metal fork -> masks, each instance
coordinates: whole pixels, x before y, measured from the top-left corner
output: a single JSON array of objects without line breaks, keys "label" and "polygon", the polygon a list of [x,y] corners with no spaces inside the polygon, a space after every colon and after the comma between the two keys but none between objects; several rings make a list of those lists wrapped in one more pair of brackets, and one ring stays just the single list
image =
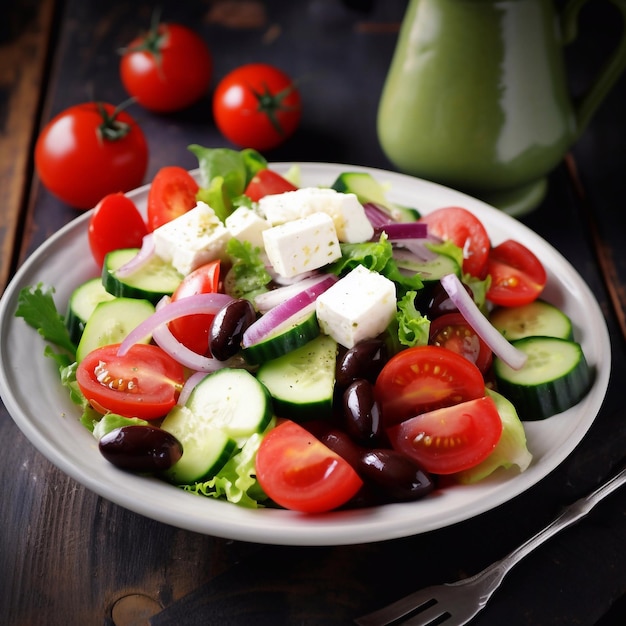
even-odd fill
[{"label": "metal fork", "polygon": [[599,502],[626,482],[626,468],[588,495],[576,501],[563,510],[561,514],[547,526],[518,547],[505,557],[489,566],[474,576],[452,583],[432,586],[413,593],[381,609],[358,618],[354,622],[360,626],[386,626],[392,624],[401,624],[405,626],[426,626],[430,624],[445,624],[445,626],[460,626],[467,623],[479,612],[483,609],[508,572],[522,559],[554,535],[582,518]]}]

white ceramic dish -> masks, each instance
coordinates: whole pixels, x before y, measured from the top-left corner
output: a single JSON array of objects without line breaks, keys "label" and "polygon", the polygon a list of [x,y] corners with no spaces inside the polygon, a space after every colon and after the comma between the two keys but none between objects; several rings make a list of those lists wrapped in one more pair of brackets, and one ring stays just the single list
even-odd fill
[{"label": "white ceramic dish", "polygon": [[[14,314],[20,288],[41,282],[55,287],[57,305],[62,312],[73,288],[99,272],[90,255],[87,238],[88,213],[77,218],[46,241],[19,270],[0,301],[0,394],[10,414],[28,439],[52,463],[92,491],[128,509],[165,523],[209,535],[261,543],[293,545],[338,545],[371,542],[403,537],[438,529],[478,515],[513,498],[542,479],[568,456],[586,433],[598,413],[608,386],[611,352],[607,328],[600,309],[589,288],[567,260],[543,239],[509,216],[473,198],[438,185],[396,173],[337,164],[302,163],[302,186],[330,185],[339,172],[351,170],[369,171],[380,181],[390,184],[388,199],[426,211],[452,204],[465,206],[485,222],[493,244],[512,236],[526,245],[544,262],[550,278],[544,297],[561,308],[573,319],[576,336],[596,374],[592,390],[577,406],[548,420],[527,424],[528,445],[535,458],[526,473],[502,472],[474,486],[455,486],[437,492],[422,501],[314,516],[273,509],[248,510],[226,502],[189,494],[166,483],[121,472],[101,457],[95,439],[79,422],[79,413],[58,381],[54,363],[43,355],[44,343],[41,337]],[[146,187],[129,193],[140,207],[145,208]],[[285,171],[290,164],[273,164],[278,171]]]}]

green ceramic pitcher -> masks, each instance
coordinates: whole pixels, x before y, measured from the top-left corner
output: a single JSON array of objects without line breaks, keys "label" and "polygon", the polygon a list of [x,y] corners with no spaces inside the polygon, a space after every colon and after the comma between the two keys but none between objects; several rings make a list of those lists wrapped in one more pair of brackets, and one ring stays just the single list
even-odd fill
[{"label": "green ceramic pitcher", "polygon": [[[563,158],[626,66],[626,34],[600,71],[597,78],[579,102],[573,103],[567,85],[562,48],[576,37],[579,13],[586,0],[570,0],[559,14],[552,0],[410,0],[400,31],[394,54],[379,103],[377,129],[380,144],[387,157],[401,171],[465,191],[513,215],[520,215],[535,208],[542,201],[547,185],[546,176]],[[626,0],[612,1],[626,22]]]}]

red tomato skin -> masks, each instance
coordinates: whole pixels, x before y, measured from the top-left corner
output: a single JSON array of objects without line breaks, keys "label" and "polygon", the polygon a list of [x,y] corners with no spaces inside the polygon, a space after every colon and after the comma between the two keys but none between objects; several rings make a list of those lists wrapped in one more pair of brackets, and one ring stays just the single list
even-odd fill
[{"label": "red tomato skin", "polygon": [[485,384],[482,374],[476,365],[457,353],[439,346],[426,345],[408,348],[396,354],[385,364],[375,383],[375,396],[380,408],[384,427],[388,428],[421,413],[456,404],[464,401],[483,397]]},{"label": "red tomato skin", "polygon": [[418,462],[423,469],[434,474],[451,474],[471,468],[484,460],[493,451],[502,434],[502,422],[492,398],[486,396],[452,406],[438,409],[418,415],[391,428],[387,432],[393,447]]},{"label": "red tomato skin", "polygon": [[208,92],[213,70],[213,63],[210,51],[204,40],[194,31],[182,25],[173,23],[164,23],[159,25],[157,38],[154,44],[145,42],[155,35],[153,33],[137,38],[131,42],[122,56],[120,64],[120,77],[127,92],[136,99],[141,106],[155,113],[169,113],[185,109],[201,99]]},{"label": "red tomato skin", "polygon": [[491,247],[488,233],[479,218],[463,207],[450,206],[437,209],[421,217],[420,220],[428,225],[428,232],[447,241],[451,241],[464,250],[463,272],[480,278],[484,277],[489,252]]},{"label": "red tomato skin", "polygon": [[244,193],[253,201],[257,201],[267,195],[272,195],[297,190],[298,188],[279,174],[269,169],[263,169],[255,174],[248,184]]},{"label": "red tomato skin", "polygon": [[285,508],[306,513],[321,513],[335,509],[349,501],[363,485],[363,481],[349,463],[322,443],[303,427],[290,420],[284,420],[266,434],[257,452],[256,465],[257,478],[263,490],[274,502]]},{"label": "red tomato skin", "polygon": [[276,147],[290,137],[296,130],[301,120],[301,96],[290,77],[278,68],[262,63],[252,63],[237,68],[228,74],[218,83],[213,96],[213,114],[216,125],[225,138],[241,148],[250,148],[260,151],[269,150]]},{"label": "red tomato skin", "polygon": [[[104,119],[96,102],[75,105],[61,112],[46,125],[37,139],[35,150],[35,167],[44,186],[55,196],[70,206],[82,210],[92,208],[107,194],[130,191],[142,184],[148,165],[148,147],[143,132],[132,117],[126,111],[119,111],[116,115],[116,121],[128,125],[128,132],[121,138],[109,140],[98,131]],[[101,103],[107,115],[112,116],[116,108],[112,104]]]},{"label": "red tomato skin", "polygon": [[199,185],[188,171],[178,166],[166,166],[159,169],[153,179],[148,192],[147,205],[147,211],[148,229],[153,230],[182,215],[196,206],[196,195],[199,189]]},{"label": "red tomato skin", "polygon": [[[206,314],[198,314],[178,318],[170,322],[168,326],[173,335],[188,348],[201,355],[206,355],[210,354],[209,345],[209,331],[214,315]],[[213,261],[196,269],[186,276],[173,294],[171,299],[172,303],[183,298],[203,293],[216,293],[219,287],[220,267],[220,261]]]},{"label": "red tomato skin", "polygon": [[[83,394],[96,410],[103,413],[112,412],[128,417],[136,417],[148,420],[163,417],[175,404],[184,381],[184,368],[160,348],[150,344],[134,344],[127,354],[121,357],[116,356],[120,344],[112,344],[95,350],[88,354],[79,364],[76,371],[76,380]],[[99,381],[97,377],[99,367],[101,374],[103,367],[110,372],[113,382],[108,384],[106,378]],[[129,373],[135,381],[135,390],[131,392],[126,389]],[[120,386],[114,383],[119,379],[126,381]]]},{"label": "red tomato skin", "polygon": [[491,277],[491,284],[486,294],[486,298],[494,304],[502,306],[521,306],[535,300],[542,292],[547,282],[547,274],[543,265],[536,255],[522,244],[514,240],[507,240],[490,250],[487,266],[487,272]]},{"label": "red tomato skin", "polygon": [[493,353],[486,343],[475,332],[469,325],[461,313],[448,313],[437,317],[431,322],[429,343],[457,352],[475,364],[484,376],[492,364]]},{"label": "red tomato skin", "polygon": [[104,258],[108,252],[118,249],[127,248],[141,248],[143,237],[148,233],[145,222],[133,201],[121,192],[105,196],[96,206],[91,216],[88,227],[88,236],[90,248],[92,255],[98,266],[102,267]]}]

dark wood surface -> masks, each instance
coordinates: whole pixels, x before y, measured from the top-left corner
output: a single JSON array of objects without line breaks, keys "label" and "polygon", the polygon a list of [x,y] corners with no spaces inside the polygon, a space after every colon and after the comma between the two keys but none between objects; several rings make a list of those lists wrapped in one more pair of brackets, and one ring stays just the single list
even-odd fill
[{"label": "dark wood surface", "polygon": [[[0,623],[18,626],[131,625],[349,624],[356,617],[422,586],[470,575],[504,555],[551,520],[564,505],[595,487],[620,463],[626,449],[626,411],[624,407],[626,270],[624,212],[626,193],[626,78],[622,78],[569,155],[551,176],[548,196],[539,208],[522,220],[559,249],[588,282],[605,312],[612,339],[613,374],[605,405],[585,439],[568,459],[537,485],[499,508],[452,527],[409,538],[367,545],[310,548],[265,546],[210,537],[174,528],[137,515],[98,497],[51,465],[19,431],[4,408],[0,406]],[[161,3],[164,18],[193,26],[203,33],[215,54],[214,83],[234,66],[251,61],[268,61],[303,79],[304,114],[301,129],[291,141],[265,156],[274,161],[331,161],[393,169],[378,146],[374,129],[377,103],[406,3],[398,0],[346,3],[323,0],[300,2],[166,0]],[[29,0],[4,6],[0,37],[0,282],[3,287],[15,270],[48,236],[77,215],[42,188],[32,170],[32,146],[40,125],[67,106],[94,98],[120,103],[126,98],[118,76],[117,50],[148,24],[154,5],[145,1]],[[476,625],[624,624],[623,596],[626,592],[626,492],[622,491],[599,505],[585,520],[558,536],[519,565],[475,621]],[[162,165],[197,166],[186,145],[228,146],[213,126],[209,97],[177,116],[155,116],[136,107],[131,110],[149,139],[150,159],[146,183]],[[620,32],[620,24],[610,3],[595,1],[584,9],[580,40],[566,52],[573,92],[580,92]]]}]

